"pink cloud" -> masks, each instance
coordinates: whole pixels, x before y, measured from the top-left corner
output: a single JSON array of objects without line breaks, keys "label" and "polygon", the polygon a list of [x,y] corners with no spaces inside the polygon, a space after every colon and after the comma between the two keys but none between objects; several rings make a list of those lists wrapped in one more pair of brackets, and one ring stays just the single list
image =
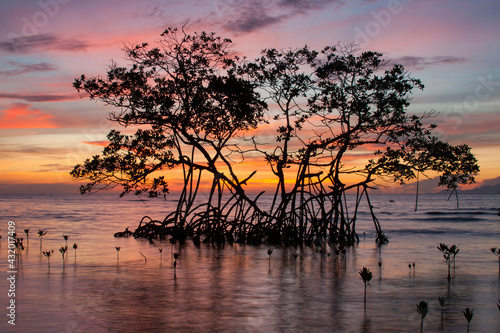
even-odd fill
[{"label": "pink cloud", "polygon": [[60,127],[52,121],[54,116],[45,113],[38,109],[32,109],[30,104],[16,103],[6,110],[0,111],[0,129],[17,129],[40,128],[56,128]]}]

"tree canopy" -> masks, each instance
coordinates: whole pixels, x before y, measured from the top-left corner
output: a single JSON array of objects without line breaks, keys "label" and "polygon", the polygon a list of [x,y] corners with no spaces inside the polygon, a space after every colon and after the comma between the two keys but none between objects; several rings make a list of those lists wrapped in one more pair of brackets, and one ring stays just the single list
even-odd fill
[{"label": "tree canopy", "polygon": [[[368,189],[380,178],[406,183],[429,171],[440,173],[440,184],[455,190],[457,185],[471,183],[479,170],[476,159],[466,144],[452,146],[431,134],[436,125],[425,125],[434,114],[412,115],[407,113],[413,90],[425,87],[399,64],[389,66],[378,52],[360,52],[355,45],[328,46],[317,52],[307,47],[285,50],[267,49],[254,61],[236,56],[231,41],[205,32],[190,35],[170,27],[162,33],[162,39],[153,47],[146,43],[126,47],[125,53],[132,66],[125,68],[112,63],[106,77],[81,77],[75,80],[74,87],[89,97],[115,107],[109,118],[125,127],[138,126],[136,133],[130,136],[113,129],[108,136],[109,143],[103,152],[76,166],[71,173],[74,178],[89,180],[80,192],[87,193],[120,186],[123,193],[165,195],[169,188],[164,170],[182,167],[184,184],[176,209],[162,221],[141,221],[135,236],[191,238],[208,242],[239,241],[249,243],[267,242],[285,244],[331,243],[340,246],[352,245],[357,239],[355,224],[358,207],[363,195],[369,202]],[[271,207],[264,209],[259,200],[262,194],[252,194],[244,187],[259,170],[241,175],[233,158],[235,154],[240,157],[260,155],[277,180]],[[264,125],[276,130],[274,143],[265,142],[250,133]],[[208,201],[199,203],[196,199],[202,179],[212,183]],[[370,150],[374,153],[362,166],[345,163],[351,157]],[[354,189],[358,192],[353,214],[349,214],[345,198],[346,191]],[[372,210],[378,243],[387,241]],[[346,175],[356,175],[356,181],[346,182]]]}]

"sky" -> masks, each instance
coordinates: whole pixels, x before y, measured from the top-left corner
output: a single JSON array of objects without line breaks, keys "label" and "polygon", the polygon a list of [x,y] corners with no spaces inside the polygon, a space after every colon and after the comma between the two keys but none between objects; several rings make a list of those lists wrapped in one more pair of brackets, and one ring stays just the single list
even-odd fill
[{"label": "sky", "polygon": [[83,74],[90,76],[104,74],[113,59],[120,65],[128,65],[123,56],[123,45],[157,41],[165,28],[185,26],[187,31],[209,31],[231,39],[235,44],[235,50],[251,59],[257,57],[263,48],[295,48],[307,45],[314,49],[339,43],[357,43],[361,49],[380,52],[392,63],[401,63],[425,84],[425,89],[414,93],[409,113],[420,114],[432,110],[436,111],[437,135],[452,144],[468,143],[482,168],[476,182],[481,186],[500,176],[500,2],[496,0],[392,0],[388,1],[366,0],[353,1],[333,0],[211,0],[207,1],[131,0],[22,0],[14,1],[0,0],[0,193],[25,191],[46,192],[68,191],[77,192],[78,184],[68,175],[74,165],[103,150],[101,145],[112,125],[106,118],[110,109],[97,102],[82,98],[72,86],[73,80]]}]

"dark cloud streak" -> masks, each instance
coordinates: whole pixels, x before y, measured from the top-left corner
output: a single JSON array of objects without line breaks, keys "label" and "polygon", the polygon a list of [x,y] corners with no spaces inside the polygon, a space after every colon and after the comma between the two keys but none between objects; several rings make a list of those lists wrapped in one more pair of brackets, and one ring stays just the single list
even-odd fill
[{"label": "dark cloud streak", "polygon": [[223,28],[237,34],[247,33],[257,31],[282,22],[295,16],[306,14],[312,11],[323,10],[328,7],[334,5],[341,6],[345,2],[341,0],[316,0],[312,1],[300,0],[276,0],[272,1],[256,0],[251,1],[235,0],[223,0],[216,3],[215,7]]},{"label": "dark cloud streak", "polygon": [[7,93],[0,93],[0,99],[16,99],[25,101],[30,102],[54,102],[72,100],[76,100],[81,97],[77,94],[67,95],[45,94],[29,94]]},{"label": "dark cloud streak", "polygon": [[51,64],[44,62],[33,64],[24,64],[14,61],[10,61],[6,63],[14,68],[12,69],[0,70],[0,76],[15,76],[23,74],[30,73],[43,72],[54,71],[58,69],[57,67]]},{"label": "dark cloud streak", "polygon": [[423,70],[424,68],[436,66],[445,64],[449,64],[462,63],[467,61],[467,58],[462,57],[448,56],[421,57],[413,56],[404,56],[399,58],[389,59],[388,65],[399,64],[403,65],[407,69],[419,70]]},{"label": "dark cloud streak", "polygon": [[52,51],[56,50],[77,52],[86,50],[90,45],[88,42],[80,40],[76,38],[72,39],[62,39],[53,34],[39,34],[37,35],[11,38],[7,40],[0,41],[0,51],[11,53],[28,53],[44,51]]}]

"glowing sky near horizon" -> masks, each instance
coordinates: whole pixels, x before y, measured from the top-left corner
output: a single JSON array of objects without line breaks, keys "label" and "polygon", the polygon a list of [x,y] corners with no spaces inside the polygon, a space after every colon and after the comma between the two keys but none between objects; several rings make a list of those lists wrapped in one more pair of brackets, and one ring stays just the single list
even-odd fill
[{"label": "glowing sky near horizon", "polygon": [[[365,50],[380,51],[392,63],[401,63],[425,84],[426,88],[414,94],[409,112],[420,114],[434,109],[439,113],[435,120],[441,138],[453,144],[468,143],[479,161],[481,172],[477,181],[500,177],[500,3],[496,0],[469,1],[465,0],[392,0],[388,1],[290,0],[141,1],[121,0],[22,0],[0,2],[0,192],[16,184],[43,183],[71,183],[69,172],[75,164],[103,149],[94,143],[102,141],[112,125],[106,121],[108,109],[101,104],[81,98],[72,87],[73,79],[83,74],[89,76],[104,74],[112,59],[125,66],[122,50],[123,44],[154,42],[165,28],[185,26],[188,31],[210,31],[232,39],[238,52],[252,59],[259,55],[260,50],[271,47],[282,48],[308,46],[317,49],[333,44],[357,42]],[[269,177],[262,172],[263,182]]]}]

